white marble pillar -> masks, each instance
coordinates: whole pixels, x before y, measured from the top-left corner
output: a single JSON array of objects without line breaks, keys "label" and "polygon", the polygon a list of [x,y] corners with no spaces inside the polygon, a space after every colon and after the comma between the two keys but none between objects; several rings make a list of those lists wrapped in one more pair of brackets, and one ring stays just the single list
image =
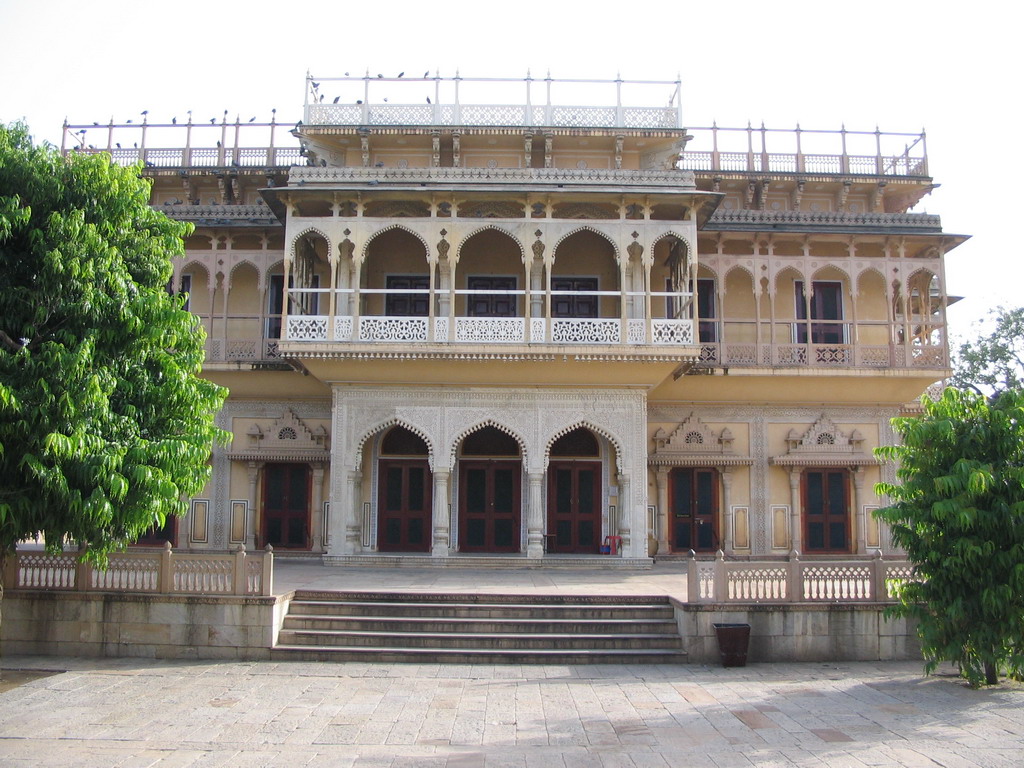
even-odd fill
[{"label": "white marble pillar", "polygon": [[344,529],[344,537],[343,554],[355,554],[361,550],[361,508],[362,472],[358,470],[351,470],[347,476],[346,503],[341,516]]},{"label": "white marble pillar", "polygon": [[624,556],[634,556],[639,557],[647,554],[637,555],[632,552],[631,545],[631,518],[635,512],[633,508],[629,476],[621,473],[617,475],[619,490],[618,502],[619,500],[618,531],[617,535],[621,537],[621,551]]},{"label": "white marble pillar", "polygon": [[433,483],[432,524],[433,530],[431,556],[436,557],[448,557],[450,553],[449,547],[450,539],[450,509],[448,501],[450,473],[447,469],[433,471]]},{"label": "white marble pillar", "polygon": [[862,503],[864,480],[864,471],[862,467],[856,467],[852,469],[853,489],[853,496],[852,500],[856,530],[856,554],[863,554],[867,552],[866,538],[867,528],[867,520]]},{"label": "white marble pillar", "polygon": [[542,507],[543,497],[542,493],[544,474],[533,472],[528,475],[527,541],[527,557],[533,559],[542,558],[544,553],[543,539],[544,531],[544,516]]},{"label": "white marble pillar", "polygon": [[253,552],[257,547],[257,532],[256,515],[257,493],[257,483],[262,462],[249,461],[247,466],[248,484],[248,504],[245,541],[248,549]]},{"label": "white marble pillar", "polygon": [[323,513],[323,480],[326,467],[318,462],[312,465],[312,491],[311,498],[313,514],[311,516],[313,527],[311,534],[312,551],[322,551],[324,526]]},{"label": "white marble pillar", "polygon": [[790,469],[789,477],[791,496],[790,533],[790,550],[800,554],[802,545],[801,520],[800,487],[801,468],[794,467]]},{"label": "white marble pillar", "polygon": [[668,493],[668,485],[669,467],[658,467],[655,472],[659,523],[657,555],[668,555],[670,551],[670,523]]},{"label": "white marble pillar", "polygon": [[724,512],[725,522],[725,539],[721,548],[728,554],[733,554],[735,550],[735,524],[734,513],[731,502],[732,467],[726,466],[720,468],[720,472],[722,480],[722,504]]}]

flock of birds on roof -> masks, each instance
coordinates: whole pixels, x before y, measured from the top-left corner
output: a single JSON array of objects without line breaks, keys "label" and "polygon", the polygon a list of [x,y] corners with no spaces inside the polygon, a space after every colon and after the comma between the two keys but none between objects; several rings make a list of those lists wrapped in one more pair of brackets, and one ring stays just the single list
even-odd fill
[{"label": "flock of birds on roof", "polygon": [[[323,103],[327,94],[320,94],[320,83],[310,80],[313,103]],[[423,74],[420,79],[426,80],[430,78],[430,73],[428,69]],[[405,76],[405,72],[403,71],[398,73],[395,79],[400,79]],[[332,101],[333,104],[338,104],[341,98],[340,96],[336,96]],[[376,73],[376,79],[383,79],[386,77],[381,73]],[[362,105],[363,101],[360,99],[355,100],[355,105]],[[428,95],[426,98],[426,104],[431,104],[432,102]],[[389,98],[385,97],[381,100],[387,104]],[[345,72],[344,77],[350,77],[350,72]],[[365,78],[370,79],[369,71]]]},{"label": "flock of birds on roof", "polygon": [[[321,103],[325,100],[325,95],[319,92],[320,82],[310,81],[314,103]],[[219,119],[216,117],[209,118],[209,125],[215,125],[219,123],[225,125],[229,124],[227,118],[228,110],[224,110],[223,116]],[[147,123],[149,111],[144,110],[139,113],[143,118],[141,122],[142,125],[148,125],[156,127],[158,125]],[[86,129],[77,130],[78,139],[82,146],[85,147],[85,139]],[[192,110],[187,110],[188,119],[187,123],[192,125]],[[178,125],[178,120],[177,115],[170,119],[170,125]],[[420,79],[430,79],[430,71],[425,71]],[[248,119],[247,123],[252,124],[257,120],[256,116],[253,116]],[[395,79],[400,79],[405,76],[405,72],[403,71],[398,73]],[[92,126],[101,128],[106,127],[98,122],[94,121]],[[273,123],[277,112],[276,108],[273,108],[271,122]],[[133,119],[126,119],[124,124],[130,125],[135,123]],[[302,122],[300,119],[295,126],[296,130],[302,127]],[[338,96],[334,98],[332,103],[338,104],[341,97]],[[384,79],[385,76],[381,73],[376,74],[377,79]],[[363,101],[359,99],[355,101],[355,105],[362,105]],[[431,98],[426,97],[426,104],[432,104]],[[119,149],[123,147],[118,141],[115,146]],[[91,149],[97,148],[91,144],[87,146]],[[349,77],[350,73],[345,71],[344,76]],[[382,102],[388,102],[388,98],[384,97]],[[241,123],[240,119],[236,117],[236,123]],[[138,148],[138,143],[136,142],[133,147]],[[218,147],[221,145],[218,140]],[[367,78],[369,78],[369,73],[367,73]]]}]

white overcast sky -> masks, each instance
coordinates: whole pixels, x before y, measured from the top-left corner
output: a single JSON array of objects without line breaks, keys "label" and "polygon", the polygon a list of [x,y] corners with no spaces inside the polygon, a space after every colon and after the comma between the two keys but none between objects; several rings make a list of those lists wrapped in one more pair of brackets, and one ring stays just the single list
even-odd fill
[{"label": "white overcast sky", "polygon": [[802,2],[591,2],[477,3],[323,1],[265,2],[110,0],[0,0],[0,121],[26,120],[37,139],[60,144],[61,124],[135,120],[147,109],[150,121],[182,120],[190,108],[197,123],[224,112],[268,121],[273,107],[282,122],[301,118],[305,73],[323,77],[343,74],[439,71],[444,76],[523,77],[529,68],[534,76],[646,79],[682,80],[684,125],[757,126],[838,129],[915,132],[926,128],[931,173],[941,186],[913,210],[941,215],[945,231],[973,236],[947,257],[948,292],[968,298],[950,310],[955,332],[968,333],[970,323],[996,305],[1021,306],[1024,269],[1013,192],[1024,178],[1020,149],[1013,138],[1024,126],[1021,51],[1024,11],[1017,3],[924,1]]}]

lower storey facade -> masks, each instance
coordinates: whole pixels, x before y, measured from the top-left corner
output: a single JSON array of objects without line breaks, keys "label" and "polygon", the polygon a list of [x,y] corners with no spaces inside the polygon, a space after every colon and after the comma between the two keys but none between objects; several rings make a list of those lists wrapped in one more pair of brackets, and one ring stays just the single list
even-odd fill
[{"label": "lower storey facade", "polygon": [[438,558],[484,555],[545,559],[595,555],[636,559],[723,550],[728,555],[758,557],[797,553],[838,555],[891,551],[887,534],[870,512],[880,505],[874,484],[892,478],[894,470],[873,458],[872,448],[892,442],[893,407],[650,402],[642,389],[502,388],[334,385],[329,399],[231,398],[219,415],[220,425],[235,435],[231,445],[214,449],[212,480],[201,496],[191,500],[189,514],[159,534],[181,548],[218,550],[272,546],[277,551],[343,560],[411,555]]}]

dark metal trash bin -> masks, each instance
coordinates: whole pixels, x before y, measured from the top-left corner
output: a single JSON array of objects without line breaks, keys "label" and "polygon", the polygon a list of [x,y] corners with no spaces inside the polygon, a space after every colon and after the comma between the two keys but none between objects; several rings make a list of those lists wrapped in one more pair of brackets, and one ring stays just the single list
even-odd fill
[{"label": "dark metal trash bin", "polygon": [[750,625],[745,623],[715,623],[714,626],[720,651],[721,659],[723,667],[741,667],[746,665],[747,654],[749,645]]}]

